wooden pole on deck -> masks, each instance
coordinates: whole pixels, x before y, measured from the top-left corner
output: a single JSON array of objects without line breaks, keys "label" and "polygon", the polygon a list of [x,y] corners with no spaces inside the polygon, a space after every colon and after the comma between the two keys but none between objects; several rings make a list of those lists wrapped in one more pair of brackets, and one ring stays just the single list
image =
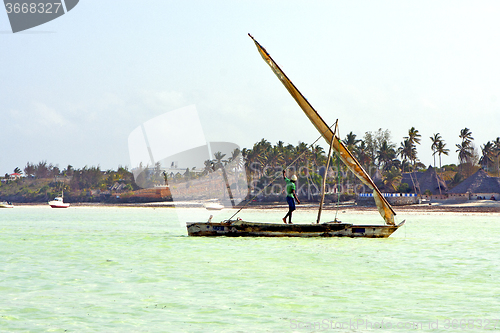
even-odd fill
[{"label": "wooden pole on deck", "polygon": [[330,144],[327,161],[325,172],[323,179],[322,186],[322,192],[321,197],[318,214],[317,221],[316,223],[319,224],[320,222],[321,214],[324,201],[325,192],[326,184],[326,179],[330,161],[332,152],[333,144],[334,141],[336,136],[335,134],[337,130],[338,118],[335,123],[334,132],[333,130],[334,135],[332,136],[332,140]]}]

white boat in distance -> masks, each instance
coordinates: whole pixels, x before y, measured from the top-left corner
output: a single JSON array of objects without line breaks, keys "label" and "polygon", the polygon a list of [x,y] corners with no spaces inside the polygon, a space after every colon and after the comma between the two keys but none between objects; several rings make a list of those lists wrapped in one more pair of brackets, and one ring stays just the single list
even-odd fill
[{"label": "white boat in distance", "polygon": [[48,202],[51,208],[67,208],[71,205],[68,203],[64,203],[63,200],[63,191],[61,197],[55,197],[54,200]]},{"label": "white boat in distance", "polygon": [[0,208],[14,208],[13,204],[9,202],[5,201],[1,202],[0,203]]},{"label": "white boat in distance", "polygon": [[210,210],[221,210],[225,207],[217,201],[211,201],[213,202],[204,203],[204,205],[205,209]]}]

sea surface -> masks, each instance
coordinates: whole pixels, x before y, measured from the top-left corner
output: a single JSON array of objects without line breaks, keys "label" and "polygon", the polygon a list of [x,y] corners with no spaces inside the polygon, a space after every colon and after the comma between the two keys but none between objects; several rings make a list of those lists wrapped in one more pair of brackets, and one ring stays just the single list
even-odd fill
[{"label": "sea surface", "polygon": [[[58,210],[43,206],[19,206],[12,209],[0,209],[0,332],[367,332],[450,331],[473,332],[500,330],[500,214],[401,214],[398,220],[407,219],[407,224],[387,239],[313,238],[216,238],[188,237],[184,224],[186,219],[204,221],[213,213],[200,208],[158,208],[72,207]],[[250,221],[280,221],[285,210],[253,210],[241,211],[237,216]],[[342,222],[381,223],[381,218],[375,213],[338,212]],[[316,211],[300,209],[293,215],[295,224],[315,220]],[[215,213],[214,221],[230,218],[234,211],[230,209]],[[335,212],[323,212],[324,220],[333,220]]]}]

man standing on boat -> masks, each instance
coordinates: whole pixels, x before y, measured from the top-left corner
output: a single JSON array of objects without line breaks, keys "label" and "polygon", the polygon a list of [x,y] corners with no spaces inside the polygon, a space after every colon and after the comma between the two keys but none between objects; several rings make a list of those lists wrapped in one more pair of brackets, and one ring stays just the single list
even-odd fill
[{"label": "man standing on boat", "polygon": [[286,183],[287,202],[289,206],[289,210],[288,212],[283,219],[283,221],[286,225],[287,221],[286,220],[288,216],[288,224],[292,224],[291,219],[292,221],[292,212],[296,209],[295,206],[295,199],[299,205],[301,203],[300,202],[296,195],[296,187],[295,182],[297,181],[297,177],[296,175],[292,175],[290,179],[285,176],[285,170],[283,170],[283,177]]}]

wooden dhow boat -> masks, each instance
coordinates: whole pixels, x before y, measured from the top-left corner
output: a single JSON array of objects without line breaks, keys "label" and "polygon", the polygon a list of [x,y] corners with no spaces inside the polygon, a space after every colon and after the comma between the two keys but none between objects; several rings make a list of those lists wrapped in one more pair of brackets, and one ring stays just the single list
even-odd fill
[{"label": "wooden dhow boat", "polygon": [[249,34],[262,57],[299,105],[312,123],[330,146],[327,163],[329,163],[332,150],[336,152],[339,158],[357,177],[365,185],[372,190],[377,208],[385,223],[381,225],[366,225],[346,223],[341,223],[337,221],[320,223],[321,212],[323,204],[326,172],[323,181],[323,187],[317,221],[309,224],[289,224],[265,222],[251,222],[238,219],[231,220],[241,209],[236,212],[230,219],[220,222],[211,222],[212,217],[206,222],[187,222],[188,236],[226,236],[273,237],[354,237],[387,238],[405,223],[404,221],[396,225],[395,220],[395,213],[392,207],[381,193],[370,177],[337,135],[335,130],[331,129],[275,62],[264,48]]},{"label": "wooden dhow boat", "polygon": [[405,223],[403,222],[398,225],[357,225],[346,223],[338,223],[334,222],[302,224],[264,223],[260,222],[250,222],[238,220],[230,220],[217,223],[211,222],[199,222],[187,223],[188,236],[218,236],[239,237],[243,236],[250,237],[356,237],[379,238],[387,238]]}]

